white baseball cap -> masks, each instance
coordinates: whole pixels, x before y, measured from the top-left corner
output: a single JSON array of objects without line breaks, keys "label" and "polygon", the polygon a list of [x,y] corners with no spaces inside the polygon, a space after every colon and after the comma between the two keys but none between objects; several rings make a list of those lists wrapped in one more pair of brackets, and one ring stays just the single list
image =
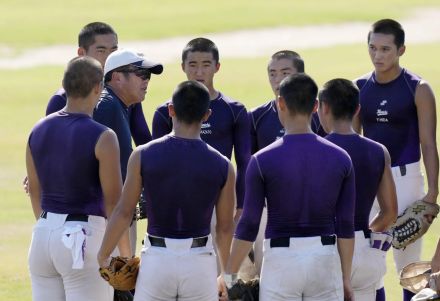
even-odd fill
[{"label": "white baseball cap", "polygon": [[146,59],[143,54],[137,52],[132,49],[121,49],[115,51],[110,54],[106,60],[104,68],[104,76],[109,72],[119,67],[127,65],[134,65],[140,68],[148,69],[154,74],[161,74],[163,70],[163,64]]}]

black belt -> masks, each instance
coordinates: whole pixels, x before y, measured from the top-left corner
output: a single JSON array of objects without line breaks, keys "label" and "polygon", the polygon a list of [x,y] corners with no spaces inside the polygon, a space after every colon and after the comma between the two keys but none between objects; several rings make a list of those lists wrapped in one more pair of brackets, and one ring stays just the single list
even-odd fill
[{"label": "black belt", "polygon": [[369,229],[365,230],[362,230],[364,234],[364,236],[367,240],[368,239],[371,237],[371,230]]},{"label": "black belt", "polygon": [[[77,221],[88,222],[88,215],[82,214],[68,214],[66,218],[66,221]],[[40,218],[42,218],[46,219],[47,217],[47,213],[48,212],[44,211],[40,214]]]},{"label": "black belt", "polygon": [[[290,245],[290,237],[282,237],[280,238],[276,238],[270,239],[270,246],[271,248],[282,247],[289,247]],[[334,245],[336,242],[336,236],[334,235],[330,235],[332,236],[321,236],[321,241],[322,245]],[[296,237],[299,238],[301,237]]]},{"label": "black belt", "polygon": [[[165,239],[163,238],[148,236],[151,246],[157,247],[161,247],[166,248],[166,246]],[[192,243],[191,248],[195,248],[204,247],[206,246],[208,240],[208,236],[204,236],[206,237],[194,238]]]}]

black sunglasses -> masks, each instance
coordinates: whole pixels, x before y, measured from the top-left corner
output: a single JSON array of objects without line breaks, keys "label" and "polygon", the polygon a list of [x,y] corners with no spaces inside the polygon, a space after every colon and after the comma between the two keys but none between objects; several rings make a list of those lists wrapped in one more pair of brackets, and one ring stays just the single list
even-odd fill
[{"label": "black sunglasses", "polygon": [[149,69],[141,68],[134,68],[136,69],[130,68],[126,68],[128,69],[115,70],[115,71],[123,73],[132,73],[143,80],[149,80],[151,77],[151,72]]}]

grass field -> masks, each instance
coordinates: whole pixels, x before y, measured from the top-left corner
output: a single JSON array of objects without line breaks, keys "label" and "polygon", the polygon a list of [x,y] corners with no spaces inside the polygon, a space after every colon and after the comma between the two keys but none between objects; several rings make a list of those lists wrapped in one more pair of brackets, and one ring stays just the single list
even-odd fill
[{"label": "grass field", "polygon": [[[74,43],[80,25],[97,19],[111,22],[124,40],[166,37],[181,34],[221,31],[247,27],[256,27],[289,24],[303,24],[370,20],[385,16],[403,16],[408,13],[408,9],[417,5],[433,5],[439,1],[369,1],[350,6],[351,1],[294,1],[273,0],[268,4],[263,0],[209,2],[201,8],[195,0],[186,1],[185,6],[169,0],[161,1],[159,7],[156,1],[130,1],[128,7],[123,8],[124,16],[120,16],[121,6],[111,1],[76,1],[66,10],[65,3],[57,1],[44,1],[34,2],[2,0],[0,4],[0,48],[5,45],[18,49],[57,43]],[[64,67],[42,67],[22,70],[0,70],[0,209],[0,227],[2,231],[0,238],[0,257],[3,263],[0,272],[0,300],[13,300],[28,301],[32,299],[27,268],[27,252],[34,220],[29,201],[21,187],[21,181],[25,175],[24,154],[27,136],[34,123],[44,115],[48,98],[59,88]],[[265,72],[267,62],[265,58],[222,60],[222,67],[216,78],[216,87],[228,95],[240,100],[250,109],[270,99],[272,95]],[[371,69],[365,45],[348,46],[306,50],[300,51],[306,62],[306,70],[321,86],[326,80],[336,77],[355,78]],[[440,95],[440,62],[438,58],[440,43],[432,44],[412,45],[409,40],[407,51],[402,60],[402,64],[422,76],[430,82],[437,96]],[[144,109],[149,125],[156,106],[169,98],[175,86],[185,79],[178,63],[166,64],[164,74],[151,80]],[[387,296],[389,301],[400,300],[400,290],[395,277],[391,256],[388,256],[388,273],[386,277]],[[423,259],[430,259],[440,233],[440,222],[436,221],[424,241]],[[139,237],[146,226],[142,222]],[[105,9],[98,9],[104,3],[108,4]],[[185,14],[185,18],[177,17],[178,13]],[[347,6],[347,10],[341,11],[342,6]],[[141,23],[148,15],[148,22]],[[88,10],[80,9],[87,4]],[[223,16],[229,16],[226,23]],[[320,9],[316,10],[318,2]]]},{"label": "grass field", "polygon": [[286,25],[321,24],[348,21],[368,21],[385,17],[399,18],[407,16],[412,7],[438,5],[438,0],[373,0],[367,1],[351,0],[297,0],[293,1],[279,0],[242,0],[204,1],[202,5],[198,0],[177,1],[173,0],[133,0],[123,3],[112,0],[99,0],[95,1],[81,0],[70,2],[51,0],[32,1],[20,0],[1,0],[0,5],[0,54],[2,45],[16,47],[21,49],[33,46],[62,43],[70,44],[76,41],[79,27],[93,21],[100,20],[112,24],[122,38],[126,40],[159,38],[196,33],[200,34],[238,29]]}]

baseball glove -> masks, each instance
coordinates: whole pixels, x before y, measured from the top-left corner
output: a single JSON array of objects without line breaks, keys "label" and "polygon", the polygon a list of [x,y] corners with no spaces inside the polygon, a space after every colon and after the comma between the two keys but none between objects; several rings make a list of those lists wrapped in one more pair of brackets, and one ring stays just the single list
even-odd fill
[{"label": "baseball glove", "polygon": [[103,279],[109,282],[109,284],[117,290],[123,291],[127,291],[131,290],[135,288],[139,267],[140,260],[138,257],[128,258],[118,256],[112,258],[109,266],[104,268],[99,269],[100,274]]},{"label": "baseball glove", "polygon": [[400,285],[405,289],[410,291],[415,294],[416,294],[426,287],[428,285],[431,272],[431,262],[427,261],[420,261],[418,262],[414,262],[409,264],[404,267],[400,273]]},{"label": "baseball glove", "polygon": [[396,222],[391,229],[393,233],[393,239],[392,244],[394,248],[399,249],[403,248],[412,243],[426,233],[432,222],[433,218],[437,217],[439,211],[439,207],[437,204],[426,202],[421,200],[415,202],[410,206],[400,215],[398,217]]},{"label": "baseball glove", "polygon": [[236,283],[229,289],[228,290],[228,297],[230,300],[253,301],[258,301],[259,299],[259,278],[254,278],[254,279],[247,281],[243,281],[242,279],[238,279]]}]

